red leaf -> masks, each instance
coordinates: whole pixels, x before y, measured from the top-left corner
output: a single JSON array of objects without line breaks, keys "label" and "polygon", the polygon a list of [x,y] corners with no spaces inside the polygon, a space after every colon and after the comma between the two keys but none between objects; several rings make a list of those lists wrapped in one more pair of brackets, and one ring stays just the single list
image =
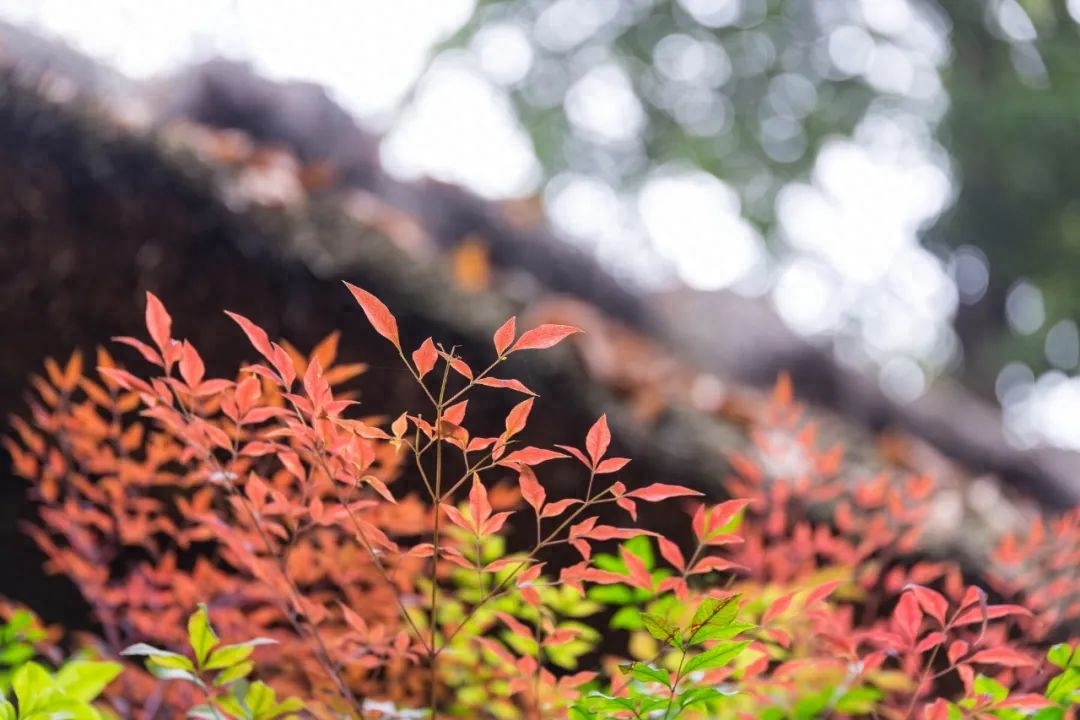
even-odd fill
[{"label": "red leaf", "polygon": [[950,662],[955,665],[969,650],[969,645],[966,641],[960,640],[956,640],[950,644],[947,653],[948,658]]},{"label": "red leaf", "polygon": [[474,473],[472,485],[469,495],[469,503],[470,513],[478,525],[484,522],[492,514],[492,508],[489,502],[486,489],[479,479],[479,475]]},{"label": "red leaf", "polygon": [[661,555],[674,567],[681,573],[685,571],[685,559],[681,550],[675,543],[668,539],[662,536],[657,538]]},{"label": "red leaf", "polygon": [[474,377],[474,375],[469,365],[459,358],[445,353],[441,353],[453,370],[464,377],[471,382]]},{"label": "red leaf", "polygon": [[787,372],[783,372],[778,377],[773,392],[772,402],[781,407],[787,407],[792,403],[793,397],[793,388],[791,378]]},{"label": "red leaf", "polygon": [[146,326],[151,337],[164,355],[168,355],[168,349],[170,345],[172,321],[171,317],[158,297],[148,291],[146,295],[147,303],[145,313]]},{"label": "red leaf", "polygon": [[131,337],[113,337],[113,341],[133,347],[150,363],[159,366],[163,366],[164,364],[162,359],[158,352],[143,342]]},{"label": "red leaf", "polygon": [[1026,617],[1032,617],[1032,613],[1028,609],[1018,605],[995,605],[986,607],[985,614],[982,607],[972,608],[960,614],[952,623],[953,627],[977,623],[981,623],[984,619],[991,620],[1014,615]]},{"label": "red leaf", "polygon": [[915,647],[915,652],[921,654],[932,648],[936,647],[945,642],[947,638],[945,634],[939,631],[934,631],[926,635]]},{"label": "red leaf", "polygon": [[194,389],[198,387],[202,381],[205,373],[205,367],[203,362],[196,350],[185,340],[182,345],[179,366],[181,376],[190,388]]},{"label": "red leaf", "polygon": [[1054,706],[1055,704],[1043,695],[1032,693],[1027,694],[1011,695],[993,706],[997,708],[1031,709],[1036,710]]},{"label": "red leaf", "polygon": [[519,485],[522,495],[526,502],[538,513],[546,498],[546,492],[537,479],[535,474],[531,468],[527,466],[522,466],[519,476]]},{"label": "red leaf", "polygon": [[442,420],[457,426],[461,425],[464,419],[468,403],[467,399],[445,409],[442,416]]},{"label": "red leaf", "polygon": [[500,357],[504,356],[506,350],[514,340],[516,333],[516,318],[512,316],[494,333],[493,341],[496,352]]},{"label": "red leaf", "polygon": [[396,319],[385,305],[374,295],[346,281],[345,284],[363,310],[373,328],[382,336],[390,341],[397,349],[401,349]]},{"label": "red leaf", "polygon": [[476,381],[477,384],[496,388],[510,389],[527,395],[536,396],[537,394],[522,384],[520,381],[512,379],[502,379],[491,377],[483,377]]},{"label": "red leaf", "polygon": [[770,604],[764,613],[761,620],[761,625],[767,625],[774,619],[783,613],[790,605],[795,595],[794,591],[783,595]]},{"label": "red leaf", "polygon": [[681,486],[661,483],[655,483],[645,487],[625,493],[627,497],[634,497],[649,502],[656,502],[675,497],[686,496],[702,496],[701,492],[689,489]]},{"label": "red leaf", "polygon": [[918,634],[923,616],[922,611],[916,598],[912,593],[903,593],[893,613],[893,622],[897,629],[909,643],[913,643]]},{"label": "red leaf", "polygon": [[640,535],[656,535],[654,533],[637,529],[619,528],[612,526],[601,525],[595,527],[588,531],[579,535],[579,537],[597,540],[628,539],[636,537]]},{"label": "red leaf", "polygon": [[996,647],[978,651],[966,661],[971,663],[994,664],[1009,667],[1030,667],[1036,664],[1028,655],[1008,646]]},{"label": "red leaf", "polygon": [[476,535],[476,527],[466,519],[458,509],[452,505],[444,503],[439,506],[450,520],[454,524]]},{"label": "red leaf", "polygon": [[524,429],[533,404],[533,399],[529,398],[515,406],[506,417],[505,425],[506,429],[505,436],[508,438],[515,435]]},{"label": "red leaf", "polygon": [[949,720],[950,716],[949,703],[942,699],[937,699],[924,710],[923,720]]},{"label": "red leaf", "polygon": [[748,505],[750,501],[746,499],[739,499],[735,500],[729,500],[707,509],[703,507],[698,510],[693,519],[693,530],[699,541],[704,541],[730,523],[732,519]]},{"label": "red leaf", "polygon": [[830,581],[819,586],[810,592],[807,596],[804,604],[808,608],[832,594],[841,583],[840,581]]},{"label": "red leaf", "polygon": [[506,466],[511,466],[519,463],[525,465],[535,465],[552,460],[566,458],[564,454],[557,452],[534,447],[527,447],[511,453],[501,459],[498,464]]},{"label": "red leaf", "polygon": [[582,332],[579,328],[563,325],[545,324],[525,332],[510,349],[509,352],[514,352],[522,350],[543,349],[552,347],[570,335]]},{"label": "red leaf", "polygon": [[629,572],[630,584],[641,589],[649,591],[652,589],[652,579],[641,558],[631,552],[624,546],[620,546],[619,551],[621,557]]},{"label": "red leaf", "polygon": [[577,499],[565,499],[547,504],[544,508],[541,514],[541,518],[555,517],[563,513],[568,508],[576,504],[582,503],[582,501]]},{"label": "red leaf", "polygon": [[905,589],[913,593],[918,601],[924,612],[935,619],[942,628],[946,623],[946,615],[949,603],[946,598],[939,593],[929,588],[917,585],[908,585]]},{"label": "red leaf", "polygon": [[608,458],[610,459],[603,460],[596,469],[596,474],[608,474],[616,472],[620,470],[630,462],[630,458]]},{"label": "red leaf", "polygon": [[569,453],[586,467],[592,469],[588,458],[580,450],[571,446],[563,445],[556,445],[556,447]]},{"label": "red leaf", "polygon": [[260,327],[245,317],[238,314],[226,311],[226,314],[238,324],[248,338],[254,348],[264,357],[269,361],[273,362],[274,354],[267,333]]},{"label": "red leaf", "polygon": [[435,367],[438,356],[438,352],[433,341],[429,336],[412,355],[413,361],[419,377],[422,378]]},{"label": "red leaf", "polygon": [[611,437],[605,413],[593,425],[588,432],[586,437],[585,446],[594,467],[597,465],[609,446]]},{"label": "red leaf", "polygon": [[730,570],[745,570],[744,566],[716,556],[709,556],[703,558],[696,562],[689,574],[702,574],[706,572],[713,571],[723,572]]}]

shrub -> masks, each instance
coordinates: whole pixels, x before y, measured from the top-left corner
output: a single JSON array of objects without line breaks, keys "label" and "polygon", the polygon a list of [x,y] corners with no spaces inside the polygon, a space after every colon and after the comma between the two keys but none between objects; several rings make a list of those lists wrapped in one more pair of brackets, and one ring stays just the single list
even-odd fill
[{"label": "shrub", "polygon": [[75,658],[64,662],[53,672],[35,658],[38,654],[38,645],[47,640],[47,633],[33,614],[25,610],[16,610],[0,628],[0,664],[5,668],[0,675],[0,720],[101,720],[107,716],[94,704],[102,691],[123,670],[119,663],[92,660],[86,657]]},{"label": "shrub", "polygon": [[[965,584],[957,567],[913,557],[933,481],[900,473],[855,483],[839,447],[820,451],[814,426],[791,400],[790,384],[782,380],[723,485],[735,499],[706,505],[696,491],[662,482],[630,489],[614,478],[629,460],[608,456],[610,433],[602,416],[578,445],[532,446],[525,439],[535,393],[499,371],[511,354],[549,348],[578,331],[547,324],[518,334],[513,317],[494,333],[493,358],[479,369],[430,337],[407,352],[392,313],[369,292],[348,286],[375,331],[392,344],[430,406],[384,416],[364,415],[344,386],[364,368],[336,363],[336,334],[305,357],[242,316],[231,315],[261,359],[232,379],[209,378],[196,347],[172,337],[171,317],[157,298],[148,294],[146,320],[150,342],[120,337],[157,370],[149,379],[125,370],[100,350],[96,378],[84,377],[79,356],[34,380],[33,424],[16,420],[17,439],[5,444],[41,506],[41,523],[31,531],[54,571],[69,575],[92,606],[108,650],[146,641],[149,670],[189,681],[169,684],[133,669],[110,687],[110,698],[127,717],[149,716],[155,706],[178,712],[199,705],[241,717],[249,691],[300,697],[316,717],[420,717],[424,715],[509,718],[840,717],[1064,717],[1076,696],[1072,649],[1054,648],[1048,662],[1029,606],[991,602],[985,592]],[[194,613],[197,632],[184,622],[203,602],[224,634],[273,640],[255,683],[234,686],[226,668],[212,667],[214,636],[205,610]],[[513,392],[520,397],[497,436],[475,436],[469,429],[469,399],[477,392]],[[641,503],[666,502],[689,513],[689,541],[664,537],[636,523]],[[557,461],[582,468],[578,494],[554,498],[539,477]],[[596,660],[603,622],[621,633]],[[234,671],[247,678],[249,645],[240,645]],[[610,526],[597,513],[615,507],[628,521]],[[532,543],[510,548],[504,532],[511,526]],[[216,696],[210,671],[225,672],[227,690]],[[164,653],[187,642],[192,658]]]}]

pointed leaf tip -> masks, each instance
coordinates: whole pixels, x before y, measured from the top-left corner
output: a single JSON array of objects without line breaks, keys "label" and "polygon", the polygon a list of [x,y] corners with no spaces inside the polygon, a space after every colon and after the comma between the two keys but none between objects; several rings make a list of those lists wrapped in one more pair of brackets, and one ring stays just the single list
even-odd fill
[{"label": "pointed leaf tip", "polygon": [[346,281],[345,284],[363,310],[372,327],[382,336],[390,341],[397,349],[401,349],[396,319],[384,303],[371,293]]},{"label": "pointed leaf tip", "polygon": [[545,349],[552,347],[571,335],[583,332],[578,328],[566,325],[544,324],[522,334],[508,352],[514,352],[522,350]]}]

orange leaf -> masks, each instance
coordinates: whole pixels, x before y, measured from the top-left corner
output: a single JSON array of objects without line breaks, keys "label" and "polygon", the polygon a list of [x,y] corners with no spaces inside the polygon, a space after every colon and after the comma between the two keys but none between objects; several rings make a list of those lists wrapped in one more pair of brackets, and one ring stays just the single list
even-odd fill
[{"label": "orange leaf", "polygon": [[634,497],[649,502],[656,502],[675,497],[686,496],[702,496],[701,492],[689,489],[681,486],[661,483],[655,483],[645,487],[625,493],[627,497]]},{"label": "orange leaf", "polygon": [[179,365],[181,376],[191,389],[196,389],[201,383],[205,373],[205,367],[203,362],[195,348],[186,341],[184,341],[181,350],[181,355]]},{"label": "orange leaf", "polygon": [[535,465],[552,460],[566,458],[564,454],[554,451],[533,447],[527,447],[511,453],[500,460],[498,464],[506,466],[512,465],[518,463],[525,465]]},{"label": "orange leaf", "polygon": [[248,338],[254,348],[264,357],[269,361],[273,362],[274,356],[273,350],[266,331],[245,317],[232,312],[226,311],[226,314],[238,324]]},{"label": "orange leaf", "polygon": [[514,352],[522,350],[543,349],[552,347],[571,335],[582,332],[579,328],[565,325],[545,324],[522,334],[508,352]]},{"label": "orange leaf", "polygon": [[374,295],[346,281],[345,284],[363,310],[367,318],[376,332],[391,342],[397,349],[401,349],[396,319],[385,305]]},{"label": "orange leaf", "polygon": [[936,620],[942,628],[945,626],[947,613],[949,604],[946,598],[939,593],[929,588],[917,585],[908,585],[905,589],[913,593],[918,601],[924,612]]},{"label": "orange leaf", "polygon": [[530,398],[523,401],[514,407],[507,416],[505,423],[506,430],[505,435],[510,438],[524,429],[533,404],[533,399]]},{"label": "orange leaf", "polygon": [[519,485],[522,495],[526,502],[538,513],[546,498],[546,492],[538,481],[534,472],[529,466],[523,465],[519,474]]},{"label": "orange leaf", "polygon": [[148,291],[146,295],[147,303],[145,313],[146,326],[151,337],[161,351],[163,355],[167,355],[170,344],[172,321],[171,317],[158,297]]},{"label": "orange leaf", "polygon": [[494,334],[493,339],[494,346],[497,354],[502,357],[515,338],[516,332],[516,317],[511,316]]},{"label": "orange leaf", "polygon": [[991,648],[977,652],[966,661],[972,663],[994,664],[1009,667],[1030,667],[1036,664],[1032,658],[1018,650],[1007,646]]},{"label": "orange leaf", "polygon": [[420,379],[434,368],[438,357],[438,353],[432,338],[428,337],[412,355],[413,361]]},{"label": "orange leaf", "polygon": [[681,573],[685,571],[686,563],[682,552],[678,546],[670,540],[661,536],[657,538],[661,555],[674,567]]},{"label": "orange leaf", "polygon": [[608,458],[601,462],[596,469],[596,474],[608,474],[616,472],[624,467],[630,462],[630,458]]},{"label": "orange leaf", "polygon": [[790,375],[786,372],[782,372],[778,377],[774,388],[772,397],[773,403],[780,407],[786,407],[792,404],[793,398],[793,387]]},{"label": "orange leaf", "polygon": [[510,379],[502,379],[491,377],[482,377],[475,382],[479,385],[491,387],[509,389],[529,395],[536,396],[537,394],[529,389],[518,380]]},{"label": "orange leaf", "polygon": [[597,465],[609,446],[611,437],[607,421],[606,414],[600,417],[588,431],[586,439],[585,446],[594,467]]},{"label": "orange leaf", "polygon": [[923,616],[922,610],[915,596],[911,593],[903,593],[893,612],[893,622],[895,626],[907,642],[913,643],[918,634]]},{"label": "orange leaf", "polygon": [[468,403],[467,399],[445,409],[442,416],[442,420],[457,426],[461,425],[464,419]]}]

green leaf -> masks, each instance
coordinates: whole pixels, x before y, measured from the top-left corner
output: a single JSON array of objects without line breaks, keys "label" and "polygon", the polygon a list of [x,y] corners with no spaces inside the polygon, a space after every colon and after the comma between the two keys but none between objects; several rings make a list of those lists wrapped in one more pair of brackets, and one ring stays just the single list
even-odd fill
[{"label": "green leaf", "polygon": [[723,626],[728,624],[734,620],[739,608],[740,595],[735,595],[721,599],[708,596],[702,600],[694,614],[691,624],[695,627],[707,624]]},{"label": "green leaf", "polygon": [[145,643],[137,643],[126,648],[119,653],[123,656],[143,656],[157,658],[182,658],[187,659],[183,655],[154,647]]},{"label": "green leaf", "polygon": [[254,670],[254,663],[250,661],[246,661],[227,668],[219,673],[214,679],[214,685],[220,687],[244,678]]},{"label": "green leaf", "polygon": [[62,692],[69,698],[80,701],[89,702],[97,698],[105,688],[121,673],[123,667],[120,663],[74,660],[67,663],[59,669],[55,676],[55,682]]},{"label": "green leaf", "polygon": [[201,679],[192,671],[176,668],[168,668],[162,667],[149,660],[146,664],[146,669],[157,678],[163,680],[182,680],[190,682],[201,687],[205,686]]},{"label": "green leaf", "polygon": [[[1074,653],[1073,649],[1070,645],[1063,643],[1052,646],[1048,652],[1047,657],[1049,662],[1059,668],[1064,669],[1070,666]],[[1076,661],[1080,664],[1080,658]]]},{"label": "green leaf", "polygon": [[590,599],[602,603],[621,606],[629,603],[634,599],[634,594],[629,586],[622,584],[614,584],[612,585],[600,585],[592,586],[588,589],[587,596]]},{"label": "green leaf", "polygon": [[980,674],[975,677],[973,684],[973,688],[976,695],[987,695],[993,698],[994,702],[999,702],[1008,696],[1008,688],[995,680],[986,676]]},{"label": "green leaf", "polygon": [[679,630],[671,623],[667,620],[659,616],[643,612],[641,616],[645,629],[656,639],[666,643],[673,642],[679,635]]},{"label": "green leaf", "polygon": [[678,706],[683,709],[690,708],[696,705],[708,705],[718,703],[727,700],[733,693],[726,693],[715,687],[707,686],[701,686],[699,687],[692,687],[680,692],[677,699]]},{"label": "green leaf", "polygon": [[670,672],[666,669],[653,666],[643,663],[635,663],[630,666],[630,674],[636,680],[643,683],[658,683],[669,689],[671,688],[671,683]]},{"label": "green leaf", "polygon": [[721,643],[698,654],[685,663],[683,669],[684,676],[700,670],[710,670],[725,666],[738,656],[750,643],[746,641]]},{"label": "green leaf", "polygon": [[619,608],[612,617],[609,624],[610,628],[615,629],[622,629],[631,631],[644,629],[644,625],[641,612],[638,607],[630,606]]},{"label": "green leaf", "polygon": [[40,708],[45,706],[50,700],[59,694],[54,682],[46,670],[36,662],[28,662],[19,668],[14,674],[12,680],[12,689],[18,702],[20,717],[26,717]]},{"label": "green leaf", "polygon": [[694,631],[688,642],[694,645],[699,645],[709,641],[727,640],[755,628],[754,624],[736,620],[725,626],[709,624],[704,625]]},{"label": "green leaf", "polygon": [[188,637],[197,662],[197,667],[203,667],[211,650],[218,644],[218,638],[214,632],[208,618],[208,612],[205,604],[200,604],[195,613],[190,616],[188,623]]},{"label": "green leaf", "polygon": [[0,720],[17,720],[17,714],[13,705],[6,700],[0,699]]},{"label": "green leaf", "polygon": [[255,647],[266,645],[276,644],[278,641],[268,638],[256,638],[246,642],[223,646],[213,650],[204,666],[205,670],[217,670],[232,666],[247,659],[252,653]]}]

